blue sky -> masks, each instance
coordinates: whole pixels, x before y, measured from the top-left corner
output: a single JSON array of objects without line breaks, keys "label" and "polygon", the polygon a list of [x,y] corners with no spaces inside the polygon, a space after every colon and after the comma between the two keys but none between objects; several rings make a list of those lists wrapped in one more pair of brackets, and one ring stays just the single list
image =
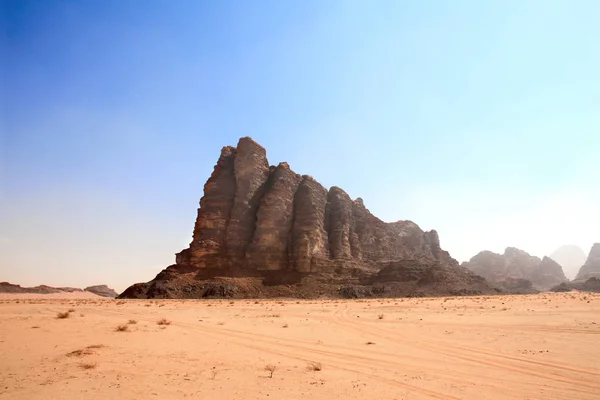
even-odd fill
[{"label": "blue sky", "polygon": [[149,280],[189,243],[201,192],[223,145],[235,145],[239,137],[250,136],[266,147],[271,165],[286,160],[297,173],[310,174],[326,186],[339,185],[353,197],[362,197],[372,213],[387,221],[411,219],[425,229],[438,229],[443,247],[462,262],[483,249],[498,251],[514,245],[541,257],[563,244],[578,244],[586,251],[600,239],[600,184],[600,48],[600,4],[596,1],[161,1],[2,1],[2,116],[0,136],[0,279],[26,285],[47,284],[82,286],[104,282],[120,290],[133,282]]}]

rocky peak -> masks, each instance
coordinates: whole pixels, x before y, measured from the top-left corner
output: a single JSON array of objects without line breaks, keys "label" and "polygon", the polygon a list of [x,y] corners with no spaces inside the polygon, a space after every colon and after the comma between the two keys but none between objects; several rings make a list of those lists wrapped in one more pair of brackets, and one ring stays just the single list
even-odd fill
[{"label": "rocky peak", "polygon": [[[336,285],[372,275],[385,268],[395,270],[406,264],[414,271],[437,268],[443,265],[450,269],[430,276],[446,276],[466,274],[440,245],[439,236],[436,231],[424,232],[412,221],[384,222],[370,213],[360,198],[353,200],[341,188],[334,186],[328,190],[311,176],[296,174],[285,161],[270,167],[264,148],[249,137],[239,139],[237,147],[224,147],[211,176],[205,184],[190,246],[176,255],[176,264],[161,272],[155,280],[126,291],[124,296],[157,296],[157,287],[164,284],[170,287],[168,297],[182,297],[183,278],[193,275],[195,282],[216,277],[227,277],[261,279],[265,282],[298,282],[308,279],[334,280]],[[455,280],[465,285],[474,284],[484,287],[478,279],[466,278]],[[403,260],[413,260],[409,265]],[[258,291],[271,290],[264,287]]]},{"label": "rocky peak", "polygon": [[585,263],[580,269],[577,275],[575,280],[585,280],[591,278],[591,277],[600,278],[600,243],[595,243],[592,247]]}]

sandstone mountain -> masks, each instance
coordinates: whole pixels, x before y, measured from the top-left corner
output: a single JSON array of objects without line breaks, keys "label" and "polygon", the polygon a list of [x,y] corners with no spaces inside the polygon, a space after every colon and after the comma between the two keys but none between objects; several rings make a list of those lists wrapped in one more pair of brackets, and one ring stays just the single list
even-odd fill
[{"label": "sandstone mountain", "polygon": [[105,285],[93,285],[95,286],[86,287],[84,290],[95,294],[104,297],[112,298],[116,298],[119,294],[114,290],[110,288]]},{"label": "sandstone mountain", "polygon": [[43,285],[32,287],[22,287],[19,285],[12,284],[8,282],[0,282],[0,293],[21,293],[44,294],[82,292],[87,291],[101,296],[114,298],[118,295],[114,290],[109,288],[105,285],[92,286],[84,289],[67,287],[59,287],[59,288]]},{"label": "sandstone mountain", "polygon": [[573,245],[564,245],[553,252],[549,257],[560,265],[561,265],[567,278],[571,279],[575,278],[580,268],[585,262],[587,257],[584,251],[579,246]]},{"label": "sandstone mountain", "polygon": [[429,294],[473,294],[494,292],[483,279],[463,268],[442,249],[436,231],[424,232],[412,221],[385,223],[371,214],[360,198],[353,200],[341,188],[333,187],[328,190],[310,176],[296,174],[285,161],[276,166],[269,166],[265,149],[248,137],[239,140],[237,147],[224,147],[212,174],[205,184],[190,246],[176,255],[176,263],[164,270],[152,281],[133,285],[121,294],[122,298],[268,297],[281,296],[304,297],[329,296],[361,297],[366,296],[419,296]]},{"label": "sandstone mountain", "polygon": [[508,247],[502,255],[487,251],[482,251],[475,256],[468,262],[463,264],[464,267],[485,278],[490,282],[501,286],[508,280],[517,279],[531,281],[533,288],[542,291],[547,290],[567,280],[562,270],[561,266],[551,259],[545,256],[541,261],[538,257],[530,255],[524,251],[513,247]]},{"label": "sandstone mountain", "polygon": [[581,281],[586,280],[591,277],[600,278],[600,243],[595,243],[592,247],[585,263],[580,269],[574,281]]}]

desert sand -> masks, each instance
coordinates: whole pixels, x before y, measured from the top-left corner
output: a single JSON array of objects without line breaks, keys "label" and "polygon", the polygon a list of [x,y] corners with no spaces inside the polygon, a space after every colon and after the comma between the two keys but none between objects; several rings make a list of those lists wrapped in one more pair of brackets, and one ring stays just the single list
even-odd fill
[{"label": "desert sand", "polygon": [[[600,399],[600,295],[585,293],[554,293],[541,295],[367,300],[256,300],[221,301],[69,299],[36,298],[0,299],[0,399],[213,399],[546,399]],[[59,313],[69,314],[66,318],[56,318]]]}]

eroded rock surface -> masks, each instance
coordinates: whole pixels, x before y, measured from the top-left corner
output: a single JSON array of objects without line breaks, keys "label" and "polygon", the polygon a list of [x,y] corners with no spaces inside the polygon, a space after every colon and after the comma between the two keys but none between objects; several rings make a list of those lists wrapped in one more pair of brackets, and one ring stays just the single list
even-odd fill
[{"label": "eroded rock surface", "polygon": [[384,222],[370,213],[360,198],[353,200],[341,188],[333,187],[328,190],[310,176],[296,174],[285,161],[276,166],[269,166],[265,149],[247,137],[239,140],[237,147],[224,147],[212,174],[205,185],[190,247],[176,254],[176,263],[164,270],[152,281],[131,286],[120,296],[124,298],[146,298],[257,297],[290,296],[301,297],[340,296],[344,293],[369,293],[374,296],[432,295],[494,293],[484,280],[462,267],[441,248],[437,231],[424,232],[412,221]]}]

